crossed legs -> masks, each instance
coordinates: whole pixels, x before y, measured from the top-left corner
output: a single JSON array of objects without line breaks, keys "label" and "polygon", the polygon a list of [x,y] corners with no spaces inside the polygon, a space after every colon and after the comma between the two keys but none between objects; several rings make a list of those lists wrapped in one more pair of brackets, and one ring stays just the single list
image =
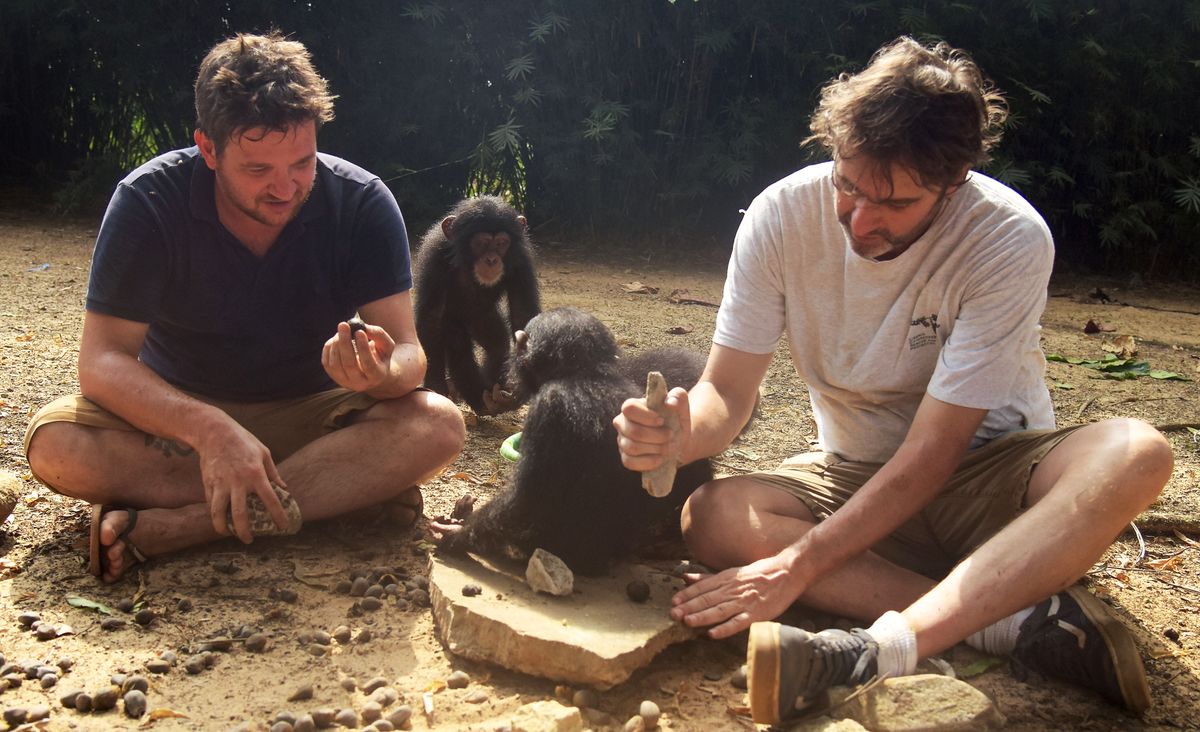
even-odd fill
[{"label": "crossed legs", "polygon": [[[1034,468],[1025,497],[1026,510],[954,567],[940,583],[868,553],[846,563],[804,592],[799,601],[812,607],[870,621],[890,610],[900,611],[916,635],[918,657],[927,657],[955,644],[973,632],[1036,603],[1074,583],[1133,518],[1153,502],[1172,473],[1170,444],[1151,426],[1135,420],[1119,419],[1083,426],[1062,439]],[[716,568],[744,565],[779,552],[815,525],[813,516],[797,498],[748,478],[726,478],[703,486],[686,504],[683,523],[687,544],[697,560]]]},{"label": "crossed legs", "polygon": [[[30,441],[27,457],[35,474],[58,492],[96,504],[127,506],[139,510],[138,522],[128,538],[145,556],[157,556],[221,538],[212,526],[196,456],[190,448],[129,431],[89,427],[69,422],[52,422],[39,427]],[[352,416],[347,426],[313,440],[276,465],[306,521],[324,519],[394,498],[435,474],[461,451],[466,436],[461,414],[450,401],[432,392],[417,391],[398,399],[382,401]],[[125,512],[106,514],[100,536],[107,560],[104,580],[113,581],[126,571],[128,558],[119,536],[129,521]]]}]

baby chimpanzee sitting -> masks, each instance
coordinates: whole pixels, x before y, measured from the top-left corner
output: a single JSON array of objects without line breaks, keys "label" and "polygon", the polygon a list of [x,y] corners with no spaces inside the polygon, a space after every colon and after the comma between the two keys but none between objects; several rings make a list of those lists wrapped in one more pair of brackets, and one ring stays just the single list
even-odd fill
[{"label": "baby chimpanzee sitting", "polygon": [[704,356],[674,348],[652,351],[624,360],[611,333],[598,319],[577,309],[561,308],[540,313],[517,336],[515,353],[510,362],[509,377],[520,400],[531,399],[520,445],[521,456],[510,486],[444,536],[440,547],[447,552],[475,551],[486,556],[525,558],[539,547],[560,557],[578,574],[598,574],[635,551],[657,528],[670,521],[677,531],[680,508],[690,493],[713,476],[707,459],[679,468],[671,494],[654,499],[641,487],[641,475],[621,465],[612,421],[626,398],[643,395],[647,369],[662,371],[670,386],[693,387],[703,370]]}]

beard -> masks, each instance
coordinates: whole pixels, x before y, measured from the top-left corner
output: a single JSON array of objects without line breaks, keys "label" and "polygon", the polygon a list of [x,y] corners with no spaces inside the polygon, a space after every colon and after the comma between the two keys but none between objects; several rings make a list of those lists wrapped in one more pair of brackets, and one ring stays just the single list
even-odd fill
[{"label": "beard", "polygon": [[927,215],[908,231],[897,234],[883,228],[873,230],[867,234],[868,239],[861,239],[853,234],[851,227],[852,210],[837,217],[842,226],[850,243],[853,252],[863,258],[883,261],[894,258],[905,251],[925,233],[944,208],[947,198],[943,191]]},{"label": "beard", "polygon": [[242,196],[219,169],[216,173],[219,185],[227,202],[241,214],[258,223],[270,227],[281,227],[291,222],[298,214],[309,198],[315,185],[315,178],[304,188],[298,188],[291,201],[281,202],[266,194],[253,197]]}]

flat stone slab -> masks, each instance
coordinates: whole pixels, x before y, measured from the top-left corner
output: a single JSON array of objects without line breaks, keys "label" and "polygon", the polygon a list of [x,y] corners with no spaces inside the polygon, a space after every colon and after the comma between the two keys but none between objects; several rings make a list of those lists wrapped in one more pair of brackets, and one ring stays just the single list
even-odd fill
[{"label": "flat stone slab", "polygon": [[[963,681],[940,675],[924,674],[887,679],[833,711],[835,716],[852,719],[873,732],[976,732],[1004,727],[1005,719],[988,696]],[[844,699],[849,689],[839,688],[840,697]]]},{"label": "flat stone slab", "polygon": [[[429,589],[436,632],[451,653],[543,678],[604,690],[623,682],[669,645],[693,638],[697,633],[669,618],[670,597],[684,585],[666,570],[643,565],[621,565],[608,576],[595,578],[576,576],[574,593],[560,598],[532,591],[522,578],[523,568],[508,569],[467,557],[433,557],[431,565]],[[650,598],[644,603],[635,603],[626,596],[626,585],[635,579],[645,581],[651,588]],[[474,597],[463,596],[465,585],[478,585],[483,591]]]}]

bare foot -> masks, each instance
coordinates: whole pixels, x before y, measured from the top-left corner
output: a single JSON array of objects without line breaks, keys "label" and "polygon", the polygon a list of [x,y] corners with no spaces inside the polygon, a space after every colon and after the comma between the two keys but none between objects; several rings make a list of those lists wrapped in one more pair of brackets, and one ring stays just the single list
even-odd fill
[{"label": "bare foot", "polygon": [[106,583],[113,583],[119,580],[129,568],[138,563],[138,559],[129,548],[129,544],[133,544],[136,529],[124,539],[118,538],[130,523],[130,514],[123,510],[112,510],[103,515],[100,526],[101,551],[104,557],[101,579]]},{"label": "bare foot", "polygon": [[429,522],[429,529],[433,536],[435,542],[440,542],[451,536],[459,533],[463,531],[464,527],[461,523],[455,523],[435,521]]}]

